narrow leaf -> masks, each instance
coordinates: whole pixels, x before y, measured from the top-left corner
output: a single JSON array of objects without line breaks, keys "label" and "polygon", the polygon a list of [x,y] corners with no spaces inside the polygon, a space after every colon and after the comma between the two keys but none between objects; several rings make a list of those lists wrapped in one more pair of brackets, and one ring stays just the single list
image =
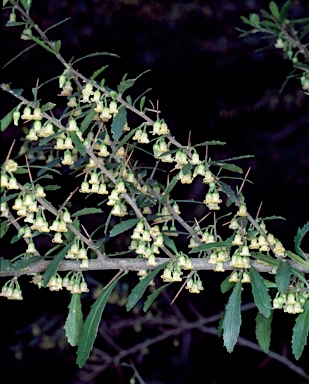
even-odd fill
[{"label": "narrow leaf", "polygon": [[118,113],[114,116],[113,121],[111,126],[111,130],[113,135],[114,140],[118,141],[123,131],[124,126],[126,122],[127,116],[126,109],[123,105],[120,109],[119,107]]},{"label": "narrow leaf", "polygon": [[72,214],[71,217],[75,217],[89,214],[102,213],[103,211],[99,208],[84,208]]},{"label": "narrow leaf", "polygon": [[287,13],[291,6],[291,1],[289,0],[290,1],[286,1],[282,7],[280,11],[280,22],[282,22],[286,17]]},{"label": "narrow leaf", "polygon": [[37,256],[33,256],[29,257],[25,257],[18,260],[11,264],[11,268],[14,270],[22,270],[30,266],[31,265],[36,263],[42,259]]},{"label": "narrow leaf", "polygon": [[45,112],[53,109],[56,105],[56,104],[49,102],[45,104],[41,107],[41,112]]},{"label": "narrow leaf", "polygon": [[141,98],[140,105],[140,106],[139,110],[140,108],[140,112],[143,112],[144,105],[146,100],[146,96],[144,96]]},{"label": "narrow leaf", "polygon": [[14,198],[20,194],[18,193],[14,193],[14,194],[1,197],[0,202],[1,203],[7,202],[8,201]]},{"label": "narrow leaf", "polygon": [[295,239],[295,247],[296,253],[302,257],[304,257],[304,254],[300,247],[302,241],[304,237],[309,231],[309,222],[307,222],[304,226],[303,228],[298,228],[298,230]]},{"label": "narrow leaf", "polygon": [[275,266],[278,266],[280,262],[279,261],[279,260],[272,258],[270,255],[264,254],[257,252],[251,252],[251,256],[252,256],[261,261],[262,261],[267,264]]},{"label": "narrow leaf", "polygon": [[237,197],[235,193],[229,185],[225,183],[220,180],[219,184],[222,190],[230,199],[234,204],[237,200]]},{"label": "narrow leaf", "polygon": [[193,146],[194,148],[200,146],[218,145],[223,145],[227,144],[225,142],[217,141],[205,141],[207,142],[200,143]]},{"label": "narrow leaf", "polygon": [[276,20],[279,20],[280,18],[280,14],[277,4],[273,1],[271,1],[269,5],[269,10],[270,8],[271,13]]},{"label": "narrow leaf", "polygon": [[83,325],[81,335],[78,343],[77,358],[77,363],[80,369],[82,368],[88,358],[93,347],[94,341],[97,335],[98,329],[101,319],[103,311],[110,295],[120,278],[124,276],[124,274],[122,274],[105,289],[103,290],[101,294],[92,306],[90,311]]},{"label": "narrow leaf", "polygon": [[222,247],[228,247],[233,245],[232,240],[233,242],[233,237],[231,237],[224,241],[213,242],[211,243],[205,244],[195,247],[188,252],[191,253],[196,253],[210,249],[214,249]]},{"label": "narrow leaf", "polygon": [[290,251],[286,251],[287,255],[293,260],[299,264],[303,266],[308,269],[309,269],[309,262],[305,261],[304,259],[299,256],[295,254]]},{"label": "narrow leaf", "polygon": [[303,309],[304,311],[297,316],[295,324],[293,328],[292,343],[292,350],[294,355],[297,360],[299,359],[303,351],[303,350],[307,343],[307,340],[309,328],[309,299],[305,304]]},{"label": "narrow leaf", "polygon": [[74,64],[78,62],[87,58],[101,56],[111,56],[120,58],[119,57],[119,56],[115,54],[104,52],[94,52],[96,53],[89,54],[77,59],[72,62],[72,64]]},{"label": "narrow leaf", "polygon": [[133,289],[131,293],[128,298],[126,306],[127,311],[131,310],[142,296],[144,293],[149,284],[157,274],[158,272],[164,268],[167,264],[167,262],[165,263],[160,265],[139,282]]},{"label": "narrow leaf", "polygon": [[61,46],[61,40],[58,40],[55,45],[56,51],[58,53],[59,53]]},{"label": "narrow leaf", "polygon": [[112,237],[116,236],[121,233],[122,233],[136,225],[140,220],[141,219],[136,218],[134,219],[132,219],[126,220],[114,226],[111,230],[109,236]]},{"label": "narrow leaf", "polygon": [[106,65],[102,67],[101,68],[94,72],[90,78],[94,80],[94,79],[102,73],[109,65]]},{"label": "narrow leaf", "polygon": [[291,276],[291,270],[287,260],[281,260],[276,273],[275,280],[277,284],[278,289],[281,293],[285,293],[289,285]]},{"label": "narrow leaf", "polygon": [[256,329],[255,327],[256,338],[261,349],[266,353],[268,353],[271,339],[271,326],[273,314],[273,311],[271,311],[270,317],[266,317],[261,313],[259,311],[256,317]]},{"label": "narrow leaf", "polygon": [[71,242],[66,245],[53,259],[48,265],[43,275],[44,286],[46,287],[50,279],[56,272],[59,266],[65,255],[70,248],[73,242],[72,240]]},{"label": "narrow leaf", "polygon": [[147,298],[147,299],[144,304],[143,309],[144,312],[148,312],[147,311],[150,307],[153,302],[161,292],[171,284],[172,283],[169,283],[162,286],[156,290],[150,295]]},{"label": "narrow leaf", "polygon": [[80,338],[81,333],[83,325],[83,316],[82,312],[80,294],[72,294],[70,303],[68,307],[69,308],[69,312],[65,323],[64,328],[68,342],[72,346],[76,346]]},{"label": "narrow leaf", "polygon": [[32,35],[28,35],[32,40],[45,49],[51,53],[56,54],[56,52],[46,44],[42,41],[36,37]]},{"label": "narrow leaf", "polygon": [[161,197],[160,202],[162,202],[166,199],[168,195],[175,186],[177,184],[178,180],[177,176],[179,176],[177,175],[175,176],[174,176],[170,183],[169,183],[167,187],[163,193]]},{"label": "narrow leaf", "polygon": [[257,306],[259,310],[265,317],[269,317],[271,313],[271,307],[272,309],[270,294],[269,296],[268,290],[261,276],[258,271],[257,271],[252,267],[249,273],[251,281],[251,283],[252,291],[255,303]]},{"label": "narrow leaf", "polygon": [[243,169],[233,164],[228,164],[220,162],[215,162],[211,161],[210,164],[233,172],[243,173]]},{"label": "narrow leaf", "polygon": [[5,220],[7,221],[2,222],[0,226],[0,238],[2,238],[7,232],[10,226],[10,224],[8,220]]},{"label": "narrow leaf", "polygon": [[227,277],[221,282],[220,287],[221,291],[223,294],[227,292],[231,289],[232,289],[235,283],[229,281],[230,276]]},{"label": "narrow leaf", "polygon": [[85,156],[86,154],[85,148],[84,147],[79,137],[76,133],[71,131],[70,134],[70,136],[74,144],[74,145],[78,151],[79,151],[82,156]]},{"label": "narrow leaf", "polygon": [[22,4],[27,13],[28,15],[29,13],[29,12],[32,2],[32,0],[21,0],[21,4]]},{"label": "narrow leaf", "polygon": [[173,250],[176,255],[178,253],[177,248],[174,241],[169,237],[165,235],[163,235],[164,239],[163,241],[165,245]]},{"label": "narrow leaf", "polygon": [[2,257],[0,257],[0,273],[6,271],[10,269],[11,267],[9,260],[5,259]]},{"label": "narrow leaf", "polygon": [[20,52],[5,64],[2,68],[3,69],[13,62],[14,61],[24,53],[29,50],[36,46],[38,44],[33,44],[29,46]]},{"label": "narrow leaf", "polygon": [[126,79],[127,74],[124,75],[121,82],[120,83],[117,88],[117,92],[120,94],[123,94],[125,90],[126,90],[133,86],[136,80],[144,74],[150,71],[151,70],[147,70],[145,71],[135,78],[133,79]]},{"label": "narrow leaf", "polygon": [[96,113],[92,108],[86,115],[81,124],[80,129],[80,130],[83,134],[89,126],[93,120],[93,116],[94,117]]},{"label": "narrow leaf", "polygon": [[12,111],[11,111],[5,116],[1,119],[1,130],[2,132],[10,125],[13,120],[13,114],[16,109],[16,107],[14,107]]},{"label": "narrow leaf", "polygon": [[237,341],[239,335],[241,323],[241,308],[240,310],[241,302],[241,282],[236,282],[235,285],[227,303],[222,324],[224,345],[229,353],[232,352]]}]

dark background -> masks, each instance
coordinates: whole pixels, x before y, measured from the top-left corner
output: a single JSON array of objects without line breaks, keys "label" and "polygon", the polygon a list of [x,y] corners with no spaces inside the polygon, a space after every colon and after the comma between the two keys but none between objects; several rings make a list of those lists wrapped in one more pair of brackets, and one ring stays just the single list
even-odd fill
[{"label": "dark background", "polygon": [[[254,214],[263,200],[261,216],[279,215],[285,217],[286,221],[272,221],[267,223],[271,232],[284,240],[284,246],[292,250],[295,232],[308,221],[309,159],[308,98],[301,89],[299,79],[293,77],[280,92],[282,86],[292,70],[291,63],[283,59],[280,51],[273,48],[258,50],[271,44],[272,40],[261,40],[258,34],[240,40],[237,28],[245,28],[239,17],[268,8],[268,1],[141,1],[137,0],[97,1],[33,1],[30,15],[44,29],[67,17],[72,17],[69,21],[50,31],[48,35],[51,39],[62,41],[61,53],[67,60],[98,51],[117,53],[121,59],[106,56],[82,61],[76,67],[87,77],[104,64],[110,64],[104,76],[109,87],[116,87],[126,72],[131,79],[148,69],[152,70],[138,80],[132,92],[137,96],[149,87],[154,88],[147,95],[154,103],[158,99],[162,115],[177,140],[185,144],[190,130],[192,144],[208,140],[223,140],[227,146],[211,148],[210,155],[214,160],[249,154],[256,156],[236,163],[246,171],[251,166],[249,178],[254,184],[246,184],[244,191],[249,211]],[[33,381],[53,382],[56,377],[62,382],[74,382],[76,371],[72,349],[59,350],[39,348],[37,343],[31,341],[30,324],[43,316],[43,323],[50,324],[56,312],[54,330],[61,322],[69,301],[67,293],[49,293],[30,288],[31,296],[27,295],[23,302],[7,302],[1,299],[3,340],[0,345],[1,370],[0,379],[3,383],[29,375]],[[221,339],[197,333],[193,339],[188,357],[184,362],[169,342],[155,346],[139,370],[147,383],[188,383],[195,382],[224,383],[236,378],[241,383],[280,380],[284,383],[303,383],[304,379],[274,361],[260,368],[266,356],[238,346],[231,356],[223,348]],[[40,47],[36,47],[2,70],[2,82],[11,82],[12,88],[23,88],[25,97],[30,97],[37,78],[42,82],[61,74],[63,67]],[[187,302],[191,300],[205,317],[224,308],[226,298],[221,295],[217,284],[215,293],[208,297],[213,283],[222,280],[221,276],[210,279],[207,289],[197,298],[184,294],[178,300],[179,307],[188,315]],[[9,13],[4,10],[2,21],[1,66],[30,44],[18,39],[21,29],[4,27]],[[293,315],[278,316],[272,346],[279,353],[286,348],[290,358],[291,327],[294,321]],[[21,131],[15,127],[2,134],[1,149],[2,162],[12,139],[21,137]],[[308,16],[309,6],[306,1],[293,1],[291,15],[295,18]],[[57,101],[58,83],[55,81],[42,89],[41,97],[46,101]],[[15,100],[8,95],[1,95],[3,116],[15,106]],[[254,313],[251,324],[244,323],[241,333],[254,340]],[[112,372],[101,377],[109,382],[120,382],[119,376]],[[303,356],[298,364],[308,370]],[[123,316],[128,316],[123,309],[119,309]]]}]

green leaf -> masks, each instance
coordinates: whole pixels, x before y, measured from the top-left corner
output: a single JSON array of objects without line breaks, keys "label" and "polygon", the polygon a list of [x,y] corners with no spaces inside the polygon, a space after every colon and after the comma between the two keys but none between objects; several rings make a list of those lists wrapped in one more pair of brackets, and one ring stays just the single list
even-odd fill
[{"label": "green leaf", "polygon": [[82,122],[80,128],[80,130],[83,134],[89,126],[93,120],[93,116],[94,117],[96,113],[92,108],[85,116],[85,117]]},{"label": "green leaf", "polygon": [[86,154],[85,148],[84,147],[80,139],[76,133],[71,131],[70,132],[70,136],[74,144],[74,145],[78,151],[79,151],[82,156],[85,156]]},{"label": "green leaf", "polygon": [[66,245],[53,259],[48,265],[43,275],[44,286],[46,287],[50,279],[56,272],[59,266],[65,255],[70,248],[73,242],[72,240],[71,242]]},{"label": "green leaf", "polygon": [[125,274],[122,274],[115,280],[105,289],[103,290],[101,294],[92,306],[90,311],[83,325],[81,335],[78,343],[77,358],[77,363],[80,369],[82,368],[88,358],[93,347],[94,341],[97,335],[98,329],[101,319],[103,311],[110,295],[115,286],[119,280]]},{"label": "green leaf", "polygon": [[193,147],[195,148],[196,147],[202,146],[217,145],[224,145],[227,143],[219,141],[214,141],[214,140],[212,141],[208,141],[194,145]]},{"label": "green leaf", "polygon": [[229,281],[230,276],[229,276],[225,278],[221,283],[220,287],[221,291],[223,294],[227,292],[231,289],[232,289],[235,283]]},{"label": "green leaf", "polygon": [[69,17],[56,23],[47,28],[44,32],[45,34],[50,30],[62,24],[71,19],[71,17]]},{"label": "green leaf", "polygon": [[232,352],[237,341],[239,335],[241,323],[241,308],[240,310],[241,302],[241,282],[236,282],[235,285],[227,303],[222,324],[224,345],[229,353]]},{"label": "green leaf", "polygon": [[117,91],[120,95],[124,93],[124,91],[128,89],[133,86],[136,80],[144,74],[150,71],[151,70],[147,70],[145,71],[135,78],[133,79],[126,79],[127,74],[124,75],[120,83],[117,88]]},{"label": "green leaf", "polygon": [[243,169],[233,164],[226,164],[221,162],[217,162],[209,161],[210,165],[213,165],[233,172],[243,173]]},{"label": "green leaf", "polygon": [[11,269],[11,266],[9,260],[5,259],[2,257],[0,257],[0,273]]},{"label": "green leaf", "polygon": [[72,294],[70,303],[68,307],[69,308],[69,312],[65,323],[64,328],[68,342],[72,346],[76,346],[80,338],[81,333],[83,325],[83,316],[82,312],[80,294]]},{"label": "green leaf", "polygon": [[7,202],[8,201],[18,196],[19,195],[19,191],[18,193],[16,193],[9,195],[1,197],[0,202],[1,203]]},{"label": "green leaf", "polygon": [[53,54],[56,54],[56,52],[46,44],[38,38],[32,35],[28,35],[32,40],[42,47],[48,51]]},{"label": "green leaf", "polygon": [[139,107],[140,112],[143,112],[144,105],[146,100],[146,96],[144,96],[141,98],[140,105],[140,109]]},{"label": "green leaf", "polygon": [[285,293],[289,285],[291,276],[291,270],[287,260],[281,260],[276,273],[275,280],[277,284],[278,289],[281,293]]},{"label": "green leaf", "polygon": [[163,235],[164,240],[163,241],[166,246],[173,250],[175,254],[178,254],[178,251],[174,241],[169,237],[165,235]]},{"label": "green leaf", "polygon": [[56,105],[56,104],[49,102],[45,104],[41,107],[41,112],[44,112],[52,110]]},{"label": "green leaf", "polygon": [[280,14],[277,4],[273,1],[271,1],[269,5],[269,8],[273,17],[277,20],[280,20]]},{"label": "green leaf", "polygon": [[109,236],[112,237],[116,236],[121,233],[122,233],[136,225],[140,220],[141,219],[136,218],[135,219],[131,219],[123,221],[120,223],[115,225],[111,230]]},{"label": "green leaf", "polygon": [[2,132],[10,125],[13,120],[13,114],[16,109],[16,107],[14,107],[12,111],[11,111],[5,116],[1,119],[1,132]]},{"label": "green leaf", "polygon": [[263,221],[270,220],[287,220],[283,217],[279,216],[272,215],[274,216],[271,216],[263,218]]},{"label": "green leaf", "polygon": [[77,59],[72,62],[72,64],[74,64],[78,62],[87,58],[101,56],[110,56],[120,58],[118,57],[121,57],[116,54],[105,52],[94,52],[96,53],[89,54]]},{"label": "green leaf", "polygon": [[98,213],[103,213],[103,211],[99,208],[84,208],[72,214],[71,217],[75,217],[83,215],[93,214]]},{"label": "green leaf", "polygon": [[234,203],[237,201],[237,197],[235,193],[229,185],[225,183],[220,180],[219,183],[220,186],[223,192],[228,196],[230,200]]},{"label": "green leaf", "polygon": [[113,121],[111,126],[111,130],[113,135],[114,140],[118,141],[123,131],[123,129],[125,125],[127,117],[126,108],[123,106],[119,108],[118,113],[114,116]]},{"label": "green leaf", "polygon": [[256,326],[255,330],[256,336],[258,343],[262,350],[266,353],[268,353],[271,339],[271,326],[273,314],[273,311],[271,311],[270,317],[266,317],[261,313],[259,311],[256,317]]},{"label": "green leaf", "polygon": [[251,25],[258,27],[259,25],[260,19],[258,14],[253,13],[251,14],[250,15],[250,19]]},{"label": "green leaf", "polygon": [[292,343],[292,350],[294,355],[297,360],[299,359],[303,351],[303,350],[307,343],[307,340],[309,328],[309,299],[305,304],[303,309],[304,311],[297,316],[295,324],[293,328]]},{"label": "green leaf", "polygon": [[4,237],[4,236],[7,232],[10,226],[10,224],[8,220],[7,220],[3,222],[2,222],[0,226],[0,238]]},{"label": "green leaf", "polygon": [[148,312],[147,311],[150,307],[153,302],[161,292],[171,284],[172,283],[168,283],[155,290],[152,294],[147,297],[147,299],[144,304],[143,309],[144,312]]},{"label": "green leaf", "polygon": [[[133,103],[133,107],[134,107],[138,100],[142,98],[145,94],[152,90],[152,88],[149,88],[146,90],[135,99]],[[132,99],[131,101],[131,106],[132,104]],[[128,99],[129,95],[128,97],[125,99]]]},{"label": "green leaf", "polygon": [[36,46],[38,44],[33,44],[29,46],[28,47],[21,51],[15,56],[5,64],[2,68],[3,69],[14,61],[24,53],[29,50]]},{"label": "green leaf", "polygon": [[45,191],[50,190],[50,191],[53,190],[57,190],[62,188],[61,186],[55,185],[49,185],[45,187],[44,188]]},{"label": "green leaf", "polygon": [[29,257],[25,257],[18,260],[11,264],[11,268],[14,270],[22,270],[28,267],[32,264],[34,264],[41,260],[42,259],[37,256],[33,256]]},{"label": "green leaf", "polygon": [[93,80],[103,72],[109,65],[106,65],[102,67],[101,68],[94,72],[90,78]]},{"label": "green leaf", "polygon": [[309,270],[309,262],[308,262],[304,260],[299,256],[295,254],[290,251],[286,251],[287,255],[293,260],[299,264],[303,266]]},{"label": "green leaf", "polygon": [[304,252],[301,250],[300,246],[303,239],[307,232],[309,232],[309,222],[307,222],[304,226],[303,228],[298,228],[298,230],[295,239],[295,249],[297,254],[304,258],[305,258]]},{"label": "green leaf", "polygon": [[249,273],[251,281],[252,291],[255,303],[259,310],[265,317],[269,317],[271,313],[271,307],[272,309],[270,294],[269,296],[268,290],[259,272],[257,271],[252,267]]},{"label": "green leaf", "polygon": [[127,311],[131,310],[142,296],[144,293],[149,284],[158,273],[161,270],[166,266],[168,262],[165,263],[160,265],[139,282],[133,289],[127,300],[127,302],[126,307]]},{"label": "green leaf", "polygon": [[251,256],[252,256],[259,260],[263,262],[274,266],[278,266],[279,264],[279,260],[272,258],[270,255],[264,254],[257,252],[251,252]]},{"label": "green leaf", "polygon": [[22,4],[27,13],[28,15],[29,13],[29,12],[32,2],[32,0],[21,0],[21,4]]},{"label": "green leaf", "polygon": [[61,40],[58,40],[55,45],[56,50],[57,54],[59,53],[61,46]]},{"label": "green leaf", "polygon": [[231,237],[223,241],[214,242],[206,244],[205,244],[195,247],[188,252],[191,253],[196,253],[210,249],[214,249],[224,247],[228,247],[233,245],[232,240],[233,242],[233,237]]},{"label": "green leaf", "polygon": [[282,22],[286,17],[287,13],[291,6],[291,1],[289,0],[290,1],[286,1],[282,7],[280,11],[280,22]]},{"label": "green leaf", "polygon": [[162,195],[160,199],[160,203],[161,202],[165,201],[172,189],[174,188],[178,181],[177,175],[175,176],[174,176],[170,183],[168,185],[164,192],[163,191]]}]

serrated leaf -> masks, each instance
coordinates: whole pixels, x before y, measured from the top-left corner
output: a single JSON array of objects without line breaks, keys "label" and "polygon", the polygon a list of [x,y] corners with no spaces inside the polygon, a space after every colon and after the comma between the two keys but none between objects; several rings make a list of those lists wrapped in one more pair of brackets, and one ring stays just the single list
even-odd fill
[{"label": "serrated leaf", "polygon": [[220,287],[221,291],[223,294],[227,292],[231,289],[232,289],[235,283],[229,281],[230,276],[227,277],[221,282]]},{"label": "serrated leaf", "polygon": [[255,327],[256,338],[260,347],[266,353],[268,353],[271,339],[271,326],[273,315],[273,311],[271,311],[270,317],[266,317],[261,313],[259,311],[256,317],[256,329]]},{"label": "serrated leaf", "polygon": [[287,220],[283,217],[274,215],[272,216],[271,216],[263,218],[263,221],[270,220],[278,220],[276,219],[281,220]]},{"label": "serrated leaf", "polygon": [[102,209],[98,208],[84,208],[72,214],[71,217],[75,217],[89,214],[102,213],[103,213]]},{"label": "serrated leaf", "polygon": [[229,185],[220,180],[219,184],[223,192],[228,196],[230,200],[234,203],[237,201],[237,197],[235,193]]},{"label": "serrated leaf", "polygon": [[29,257],[25,257],[18,260],[11,264],[11,269],[16,270],[22,270],[37,262],[41,260],[42,259],[37,256],[33,256]]},{"label": "serrated leaf", "polygon": [[158,273],[161,270],[167,265],[167,261],[166,263],[160,265],[155,269],[152,271],[144,278],[133,288],[131,293],[128,298],[127,301],[126,307],[127,311],[131,310],[142,296],[147,288],[149,284]]},{"label": "serrated leaf", "polygon": [[7,220],[3,222],[2,222],[0,226],[0,238],[4,237],[4,236],[7,232],[10,226],[9,224],[10,224],[8,220]]},{"label": "serrated leaf", "polygon": [[116,54],[105,52],[94,52],[96,53],[89,54],[77,59],[72,62],[72,64],[74,64],[78,62],[87,58],[95,57],[100,56],[107,56],[118,57],[118,58],[120,57]]},{"label": "serrated leaf", "polygon": [[102,67],[101,68],[94,72],[90,78],[93,80],[103,72],[109,65],[106,65]]},{"label": "serrated leaf", "polygon": [[233,242],[233,237],[231,237],[223,241],[214,242],[206,244],[205,244],[195,247],[188,252],[191,253],[195,253],[211,249],[214,249],[224,247],[228,247],[233,245],[232,240]]},{"label": "serrated leaf", "polygon": [[161,197],[160,202],[162,202],[166,199],[173,188],[174,188],[178,181],[178,175],[174,176],[170,183],[168,185],[164,192],[163,192]]},{"label": "serrated leaf", "polygon": [[6,271],[7,271],[12,268],[11,267],[9,260],[5,259],[2,257],[0,257],[0,273]]},{"label": "serrated leaf", "polygon": [[282,22],[286,17],[287,13],[291,6],[291,1],[289,0],[290,1],[286,1],[282,7],[280,11],[280,22]]},{"label": "serrated leaf", "polygon": [[93,118],[96,114],[96,112],[92,109],[86,114],[80,126],[80,130],[83,134],[89,126],[93,120]]},{"label": "serrated leaf", "polygon": [[49,102],[45,104],[41,107],[41,112],[45,112],[53,109],[53,108],[57,105],[51,102]]},{"label": "serrated leaf", "polygon": [[308,234],[309,230],[309,222],[308,222],[302,227],[304,228],[298,228],[298,230],[295,239],[295,247],[296,253],[302,257],[304,257],[304,253],[301,249],[300,246],[303,239],[307,232]]},{"label": "serrated leaf", "polygon": [[286,251],[286,252],[289,257],[290,258],[294,261],[303,266],[309,270],[309,262],[305,261],[304,259],[299,256],[295,254],[290,251]]},{"label": "serrated leaf", "polygon": [[273,1],[271,1],[269,5],[269,8],[273,17],[277,20],[281,19],[280,18],[280,14],[277,4]]},{"label": "serrated leaf", "polygon": [[299,359],[303,351],[303,350],[307,343],[307,340],[309,328],[309,301],[308,299],[304,306],[303,311],[303,312],[298,315],[296,319],[295,324],[293,328],[292,343],[292,350],[294,355],[297,361]]},{"label": "serrated leaf", "polygon": [[32,0],[21,0],[21,4],[22,4],[27,13],[28,15],[29,13],[29,12],[32,2]]},{"label": "serrated leaf", "polygon": [[84,147],[80,139],[76,133],[71,131],[70,132],[70,136],[74,144],[75,148],[79,151],[82,156],[85,156],[86,154],[85,148]]},{"label": "serrated leaf", "polygon": [[227,143],[219,141],[216,141],[212,140],[214,141],[208,141],[194,145],[193,147],[195,148],[196,147],[203,146],[218,145],[224,145]]},{"label": "serrated leaf", "polygon": [[69,311],[64,327],[64,328],[68,342],[71,346],[76,346],[80,338],[81,333],[83,325],[83,316],[82,312],[80,294],[72,294],[69,306],[68,305]]},{"label": "serrated leaf", "polygon": [[147,299],[144,304],[143,309],[144,312],[148,312],[147,311],[150,307],[153,302],[162,291],[168,287],[171,283],[168,283],[155,290],[152,294],[147,297]]},{"label": "serrated leaf", "polygon": [[13,120],[13,114],[16,109],[16,107],[14,107],[12,111],[11,111],[5,116],[1,119],[1,132],[2,132],[10,125]]},{"label": "serrated leaf", "polygon": [[275,279],[278,289],[281,293],[285,293],[289,285],[291,276],[291,270],[289,265],[287,261],[285,260],[281,260],[276,273]]},{"label": "serrated leaf", "polygon": [[109,236],[112,237],[116,236],[121,233],[122,233],[136,225],[140,220],[141,219],[136,218],[135,219],[131,219],[123,221],[120,223],[115,225],[111,230]]},{"label": "serrated leaf", "polygon": [[46,287],[51,278],[56,272],[59,266],[65,255],[70,248],[73,242],[73,240],[65,246],[53,259],[48,265],[43,275],[44,288],[45,287]]},{"label": "serrated leaf", "polygon": [[272,258],[270,255],[264,254],[257,252],[251,252],[251,256],[252,256],[259,260],[263,262],[274,266],[278,266],[279,264],[279,260]]},{"label": "serrated leaf", "polygon": [[252,267],[249,272],[251,283],[252,291],[255,303],[260,312],[266,317],[269,317],[271,313],[271,309],[272,307],[271,302],[271,298],[268,292],[268,289],[265,284],[259,272],[257,271]]},{"label": "serrated leaf", "polygon": [[28,36],[36,43],[46,50],[53,54],[56,54],[56,52],[46,44],[38,38],[34,36],[29,34],[30,35],[26,35]]},{"label": "serrated leaf", "polygon": [[125,125],[127,117],[126,109],[123,105],[122,107],[120,107],[117,114],[115,115],[114,116],[113,121],[111,127],[111,131],[113,135],[114,140],[118,141],[123,131],[123,129]]},{"label": "serrated leaf", "polygon": [[236,282],[225,309],[224,316],[222,323],[224,345],[229,353],[232,352],[237,341],[239,335],[241,323],[241,308],[240,310],[241,302],[241,282]]},{"label": "serrated leaf", "polygon": [[133,86],[136,80],[144,74],[150,71],[151,70],[147,70],[145,71],[135,78],[133,79],[126,79],[127,74],[124,75],[120,83],[117,88],[117,91],[120,95],[124,93],[124,91],[128,89]]},{"label": "serrated leaf", "polygon": [[80,369],[82,368],[88,358],[93,347],[94,341],[97,335],[98,329],[101,319],[103,311],[110,295],[120,278],[124,276],[124,274],[122,274],[105,289],[103,290],[101,294],[92,306],[90,311],[83,325],[81,335],[78,343],[77,358],[77,363]]},{"label": "serrated leaf", "polygon": [[228,164],[221,162],[217,162],[211,161],[210,164],[230,171],[239,173],[243,173],[243,169],[233,164]]}]

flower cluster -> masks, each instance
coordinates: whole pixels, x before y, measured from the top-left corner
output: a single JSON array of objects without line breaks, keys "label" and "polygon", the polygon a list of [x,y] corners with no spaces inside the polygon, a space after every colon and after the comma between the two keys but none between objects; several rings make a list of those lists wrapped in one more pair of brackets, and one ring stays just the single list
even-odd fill
[{"label": "flower cluster", "polygon": [[189,290],[190,293],[195,293],[197,294],[204,290],[201,279],[200,278],[197,272],[195,272],[192,277],[188,279],[187,283],[185,288]]},{"label": "flower cluster", "polygon": [[307,300],[308,300],[309,294],[308,290],[304,289],[303,283],[298,283],[295,288],[293,285],[288,288],[287,293],[277,293],[275,298],[273,300],[273,309],[283,309],[287,313],[294,314],[303,313],[303,308]]},{"label": "flower cluster", "polygon": [[1,290],[0,295],[1,296],[5,297],[10,300],[21,300],[23,299],[21,290],[18,282],[16,277],[13,278],[5,283]]}]

